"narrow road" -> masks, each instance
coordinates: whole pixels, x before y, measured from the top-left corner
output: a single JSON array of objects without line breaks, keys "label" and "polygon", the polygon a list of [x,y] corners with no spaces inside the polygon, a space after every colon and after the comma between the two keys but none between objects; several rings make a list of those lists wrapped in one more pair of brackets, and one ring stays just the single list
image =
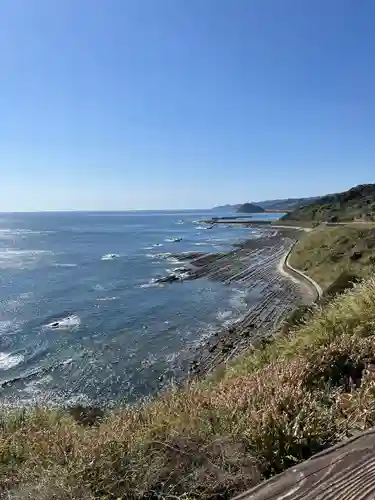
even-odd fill
[{"label": "narrow road", "polygon": [[322,298],[323,294],[323,291],[320,285],[311,278],[299,270],[294,268],[289,262],[291,254],[294,248],[298,241],[295,241],[291,246],[287,253],[283,256],[279,264],[279,270],[281,274],[290,278],[295,281],[304,283],[313,293],[315,297],[314,302]]}]

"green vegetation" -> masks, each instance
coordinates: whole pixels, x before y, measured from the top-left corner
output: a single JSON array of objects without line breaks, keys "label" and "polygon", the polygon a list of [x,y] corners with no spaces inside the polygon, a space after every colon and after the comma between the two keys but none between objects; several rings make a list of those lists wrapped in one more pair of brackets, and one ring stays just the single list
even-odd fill
[{"label": "green vegetation", "polygon": [[306,228],[311,229],[319,226],[321,224],[319,224],[315,222],[305,220],[297,221],[291,220],[285,221],[283,217],[279,219],[272,221],[272,225],[277,226],[285,226],[299,228]]},{"label": "green vegetation", "polygon": [[331,222],[352,221],[357,219],[375,221],[375,184],[367,184],[365,185],[360,185],[344,192],[325,196],[284,216],[282,220],[286,223],[290,221],[326,221]]},{"label": "green vegetation", "polygon": [[[152,400],[132,407],[104,412],[96,409],[76,408],[72,411],[39,409],[27,410],[1,410],[0,415],[0,497],[18,499],[53,500],[176,499],[226,499],[336,443],[352,433],[375,425],[375,276],[375,226],[350,224],[331,227],[323,225],[302,236],[291,256],[291,264],[307,273],[324,287],[325,297],[320,305],[300,307],[289,316],[273,341],[261,343],[233,362],[224,370],[202,381],[191,381],[183,388],[172,388]],[[368,278],[358,285],[359,278]]]},{"label": "green vegetation", "polygon": [[[231,365],[220,379],[191,383],[184,389],[172,389],[154,400],[136,407],[110,412],[92,425],[80,425],[67,413],[41,409],[19,412],[2,410],[0,425],[0,492],[12,491],[11,498],[43,500],[141,498],[227,498],[339,441],[354,431],[375,425],[375,279],[369,279],[322,308],[316,308],[308,322],[278,337],[263,348],[251,351]],[[94,423],[86,419],[86,424]]]},{"label": "green vegetation", "polygon": [[265,211],[264,208],[263,208],[252,203],[244,203],[237,208],[236,212],[239,213],[261,213]]},{"label": "green vegetation", "polygon": [[226,212],[233,211],[237,210],[240,206],[240,204],[233,205],[227,204],[225,205],[221,205],[213,207],[212,210],[216,211],[222,211]]},{"label": "green vegetation", "polygon": [[358,225],[343,225],[331,227],[323,226],[303,235],[293,251],[290,260],[292,266],[305,272],[316,281],[325,289],[342,276],[343,281],[346,275],[352,276],[354,280],[359,277],[365,278],[375,271],[375,225]]},{"label": "green vegetation", "polygon": [[317,197],[313,197],[309,198],[292,198],[284,199],[268,200],[255,203],[267,210],[294,210],[308,204],[313,202],[319,198]]},{"label": "green vegetation", "polygon": [[[302,205],[306,205],[318,199],[318,197],[312,197],[310,198],[293,198],[283,199],[267,200],[256,202],[255,203],[256,206],[269,210],[293,210],[298,208],[302,206]],[[242,205],[238,204],[230,205],[231,204],[227,204],[214,207],[213,210],[218,211],[235,211]]]}]

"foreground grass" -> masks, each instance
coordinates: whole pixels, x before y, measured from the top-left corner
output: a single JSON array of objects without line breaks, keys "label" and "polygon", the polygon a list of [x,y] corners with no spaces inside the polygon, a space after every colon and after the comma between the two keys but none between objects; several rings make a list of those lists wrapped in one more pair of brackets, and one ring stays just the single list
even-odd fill
[{"label": "foreground grass", "polygon": [[183,390],[171,390],[147,404],[109,413],[100,424],[89,427],[81,426],[65,413],[39,409],[17,413],[2,412],[0,424],[0,497],[18,499],[32,498],[37,500],[143,498],[227,498],[339,441],[355,431],[375,425],[375,279],[371,279],[336,299],[322,309],[317,308],[308,323],[267,345],[264,349],[251,351],[231,365],[220,380],[191,384]]},{"label": "foreground grass", "polygon": [[357,224],[359,225],[344,225],[332,227],[323,226],[303,235],[293,251],[290,260],[291,265],[305,272],[319,283],[325,289],[344,273],[363,278],[369,277],[375,270],[375,227],[371,225]]}]

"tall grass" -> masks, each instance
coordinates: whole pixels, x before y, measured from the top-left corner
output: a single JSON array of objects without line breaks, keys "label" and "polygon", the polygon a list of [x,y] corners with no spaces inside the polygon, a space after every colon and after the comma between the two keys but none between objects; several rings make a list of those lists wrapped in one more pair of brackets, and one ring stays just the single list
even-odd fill
[{"label": "tall grass", "polygon": [[82,426],[64,412],[39,409],[15,413],[3,411],[0,423],[0,494],[5,498],[42,500],[140,498],[227,498],[335,443],[356,430],[361,430],[375,424],[375,279],[370,279],[334,300],[323,309],[317,308],[308,322],[259,350],[250,351],[231,365],[221,379],[191,383],[183,389],[172,389],[149,402],[132,408],[112,411],[98,425]]},{"label": "tall grass", "polygon": [[290,258],[291,265],[305,272],[319,283],[325,289],[343,273],[364,278],[369,277],[375,270],[375,226],[359,224],[331,227],[320,227],[311,232],[305,234],[296,245]]}]

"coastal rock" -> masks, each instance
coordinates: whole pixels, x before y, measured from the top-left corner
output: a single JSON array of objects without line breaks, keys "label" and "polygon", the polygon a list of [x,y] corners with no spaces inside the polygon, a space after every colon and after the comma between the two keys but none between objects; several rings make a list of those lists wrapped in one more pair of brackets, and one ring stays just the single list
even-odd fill
[{"label": "coastal rock", "polygon": [[226,353],[233,349],[233,342],[229,341],[230,342],[226,342],[222,347],[222,352],[225,353]]},{"label": "coastal rock", "polygon": [[177,237],[173,238],[168,238],[164,241],[172,243],[180,242],[184,239],[181,237]]},{"label": "coastal rock", "polygon": [[250,331],[246,329],[245,329],[241,331],[240,335],[243,337],[249,337],[250,335]]},{"label": "coastal rock", "polygon": [[213,353],[216,349],[218,345],[216,342],[215,344],[211,345],[208,350],[209,350],[210,353]]},{"label": "coastal rock", "polygon": [[173,274],[163,277],[155,279],[155,283],[161,284],[164,283],[171,283],[180,279],[175,275]]}]

